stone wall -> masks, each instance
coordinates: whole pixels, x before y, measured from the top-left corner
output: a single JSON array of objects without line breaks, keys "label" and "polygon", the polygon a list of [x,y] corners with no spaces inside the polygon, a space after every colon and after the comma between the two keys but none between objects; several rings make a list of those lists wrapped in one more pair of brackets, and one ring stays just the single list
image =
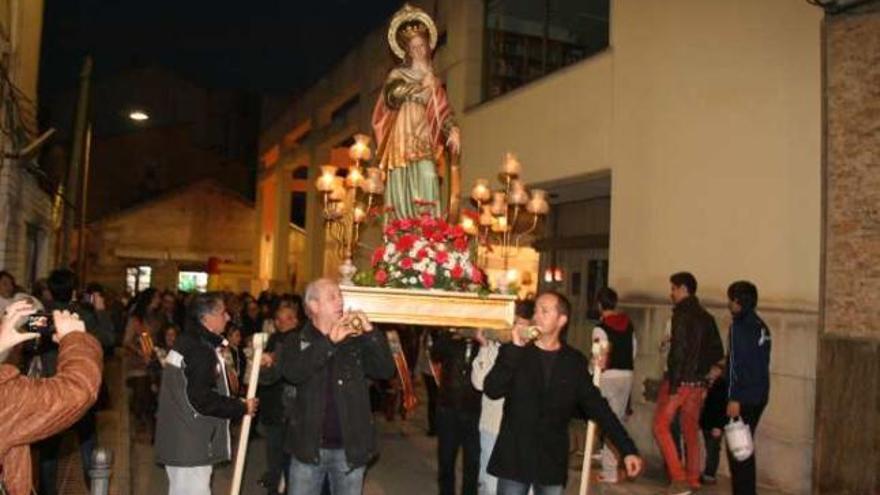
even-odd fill
[{"label": "stone wall", "polygon": [[824,194],[822,321],[817,388],[816,445],[814,464],[815,493],[856,494],[880,493],[880,126],[880,2],[874,1],[855,9],[826,17],[824,35],[825,106],[826,110]]},{"label": "stone wall", "polygon": [[[32,276],[36,279],[47,275],[52,263],[54,248],[51,220],[51,196],[38,186],[37,181],[16,162],[11,160],[4,160],[0,174],[0,269],[9,271],[15,276],[19,285],[28,286],[27,276]],[[40,233],[36,273],[30,274],[27,265],[27,231],[28,225],[38,228]]]},{"label": "stone wall", "polygon": [[[770,328],[773,342],[771,361],[771,386],[770,401],[757,431],[758,484],[772,487],[787,493],[801,494],[810,492],[810,478],[813,441],[818,315],[814,312],[759,307],[759,312]],[[637,332],[638,345],[632,403],[634,414],[626,425],[649,462],[658,465],[663,462],[653,437],[652,424],[655,403],[655,397],[647,397],[645,383],[655,382],[661,378],[665,363],[665,355],[660,352],[659,346],[671,314],[671,305],[660,303],[627,302],[620,305],[632,318]],[[719,304],[710,304],[707,308],[715,317],[726,346],[730,317],[726,308]],[[727,473],[726,460],[722,459],[721,473]]]}]

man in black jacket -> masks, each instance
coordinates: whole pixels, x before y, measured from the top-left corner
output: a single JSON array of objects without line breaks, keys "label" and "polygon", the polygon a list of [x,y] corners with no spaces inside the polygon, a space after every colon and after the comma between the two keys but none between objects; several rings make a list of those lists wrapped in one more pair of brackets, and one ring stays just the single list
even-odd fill
[{"label": "man in black jacket", "polygon": [[338,285],[330,279],[320,279],[309,284],[306,290],[305,303],[310,320],[301,330],[285,341],[280,365],[285,379],[297,387],[297,391],[285,441],[285,450],[292,454],[289,480],[297,495],[319,495],[325,478],[329,478],[331,493],[335,495],[354,495],[362,492],[365,467],[377,454],[377,438],[369,401],[368,379],[390,379],[396,370],[388,342],[383,333],[375,330],[363,312],[345,313],[343,297]]},{"label": "man in black jacket", "polygon": [[273,320],[276,330],[268,339],[264,361],[264,369],[260,372],[258,394],[260,401],[260,421],[266,441],[267,472],[263,477],[262,483],[267,489],[269,495],[278,494],[278,488],[282,477],[286,477],[286,469],[289,463],[289,457],[285,455],[283,445],[285,434],[285,405],[291,407],[295,396],[295,387],[283,380],[280,367],[277,360],[281,356],[285,343],[301,325],[299,318],[299,307],[293,301],[282,301],[275,310]]},{"label": "man in black jacket", "polygon": [[230,460],[231,454],[230,420],[256,413],[257,399],[245,400],[231,397],[224,362],[218,351],[224,342],[222,334],[230,317],[226,311],[222,293],[209,292],[194,296],[189,312],[186,330],[176,340],[166,359],[159,396],[155,450],[157,462],[164,465],[169,478],[169,495],[211,495],[210,483],[213,464]]},{"label": "man in black jacket", "polygon": [[[760,418],[769,400],[771,339],[769,328],[755,312],[758,299],[758,292],[754,284],[746,281],[737,281],[728,287],[729,308],[733,318],[729,334],[729,356],[728,360],[729,398],[726,415],[731,418],[741,417],[743,421],[749,425],[753,438]],[[728,451],[728,458],[734,495],[752,495],[756,493],[756,465],[754,452],[749,458],[738,462]]]},{"label": "man in black jacket", "polygon": [[432,357],[441,363],[441,380],[438,397],[436,417],[438,444],[438,476],[440,495],[455,495],[455,467],[458,450],[462,448],[462,495],[477,495],[480,455],[479,423],[481,410],[482,394],[474,388],[471,379],[472,364],[479,351],[480,343],[474,339],[465,337],[453,332],[445,331],[439,333],[432,349]]},{"label": "man in black jacket", "polygon": [[[687,272],[679,272],[670,277],[671,290],[670,297],[675,304],[672,317],[670,350],[667,359],[667,372],[660,389],[654,417],[653,431],[665,463],[671,483],[669,489],[669,494],[686,495],[700,487],[700,471],[702,467],[699,420],[710,372],[723,362],[724,354],[723,346],[714,317],[703,308],[696,296],[697,282],[694,276]],[[679,411],[686,447],[685,453],[687,470],[683,467],[676,450],[669,426]]]},{"label": "man in black jacket", "polygon": [[502,345],[497,361],[484,382],[484,392],[492,399],[505,398],[500,434],[489,462],[488,472],[499,478],[498,495],[525,495],[532,486],[537,495],[562,495],[567,478],[569,443],[569,421],[577,408],[599,425],[621,454],[628,476],[635,477],[641,471],[643,463],[634,444],[600,392],[592,383],[586,357],[559,339],[568,322],[570,305],[564,296],[549,291],[536,299],[534,322],[540,329],[540,335],[535,342],[524,340],[516,326],[512,332],[513,343]]}]

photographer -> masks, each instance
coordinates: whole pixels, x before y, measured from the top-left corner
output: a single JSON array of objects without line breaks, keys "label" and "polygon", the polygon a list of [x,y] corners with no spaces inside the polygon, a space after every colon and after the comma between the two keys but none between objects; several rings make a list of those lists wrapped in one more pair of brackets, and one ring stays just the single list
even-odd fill
[{"label": "photographer", "polygon": [[[104,349],[112,348],[115,340],[112,322],[105,310],[104,301],[99,292],[93,292],[90,296],[90,305],[77,302],[77,291],[78,281],[75,273],[67,269],[57,269],[51,272],[47,280],[47,285],[53,299],[46,310],[68,311],[75,314],[83,323],[86,331],[97,338]],[[39,444],[40,458],[39,464],[40,488],[39,495],[56,495],[58,456],[61,439],[60,435],[45,440]],[[95,410],[91,408],[74,427],[78,436],[84,479],[88,485],[91,456],[97,442]],[[59,348],[56,343],[48,339],[41,339],[31,360],[29,376],[51,377],[56,374]]]},{"label": "photographer", "polygon": [[[52,338],[59,346],[57,361],[57,371],[53,377],[45,379],[23,377],[16,368],[9,365],[0,365],[0,417],[5,418],[0,424],[0,464],[2,468],[2,480],[9,495],[30,495],[32,487],[30,455],[30,444],[60,432],[72,425],[96,400],[102,373],[102,353],[100,344],[85,332],[85,325],[75,314],[55,310],[52,316],[56,331]],[[38,333],[20,333],[16,330],[34,310],[28,302],[22,301],[9,305],[0,325],[0,354],[23,342],[39,337]]]}]

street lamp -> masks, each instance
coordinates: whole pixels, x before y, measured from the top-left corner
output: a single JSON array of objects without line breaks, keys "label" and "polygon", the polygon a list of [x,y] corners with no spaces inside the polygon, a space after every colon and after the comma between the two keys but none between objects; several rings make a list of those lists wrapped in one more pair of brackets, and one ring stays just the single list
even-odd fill
[{"label": "street lamp", "polygon": [[150,116],[145,112],[141,110],[132,110],[129,115],[130,120],[137,122],[141,122],[149,120]]}]

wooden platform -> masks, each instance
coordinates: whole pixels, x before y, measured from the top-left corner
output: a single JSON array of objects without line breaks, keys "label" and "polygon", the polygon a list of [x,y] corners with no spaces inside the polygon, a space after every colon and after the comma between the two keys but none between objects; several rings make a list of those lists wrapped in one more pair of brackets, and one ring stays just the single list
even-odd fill
[{"label": "wooden platform", "polygon": [[364,311],[373,322],[433,326],[506,330],[513,326],[515,296],[499,295],[481,296],[477,294],[436,290],[398,289],[351,286],[342,286],[345,308]]}]

